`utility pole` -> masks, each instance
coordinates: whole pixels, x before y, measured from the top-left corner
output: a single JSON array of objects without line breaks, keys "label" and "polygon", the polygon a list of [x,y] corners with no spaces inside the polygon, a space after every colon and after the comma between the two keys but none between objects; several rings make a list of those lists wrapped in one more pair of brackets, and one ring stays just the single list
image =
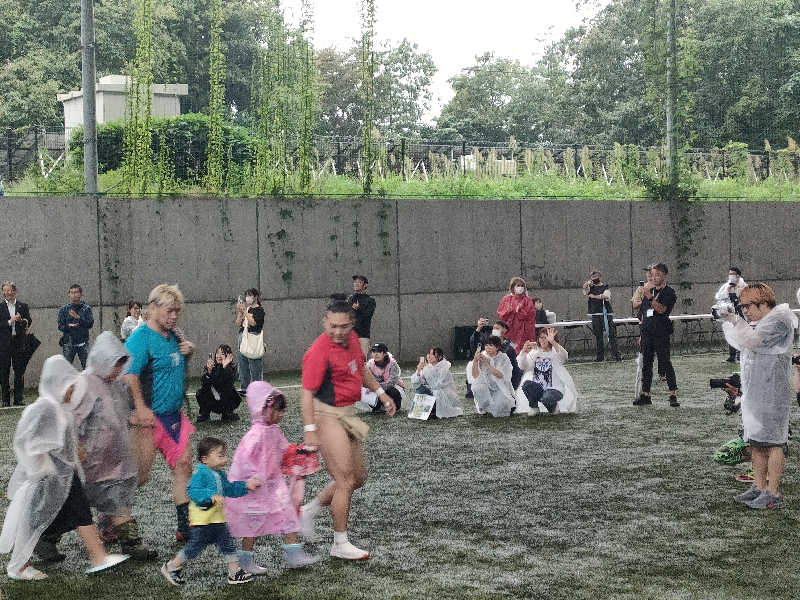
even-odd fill
[{"label": "utility pole", "polygon": [[670,184],[674,186],[678,183],[679,166],[678,162],[675,123],[675,118],[677,67],[676,26],[676,0],[669,0],[669,21],[667,31],[667,42],[668,52],[666,68],[667,101],[666,106],[666,165]]},{"label": "utility pole", "polygon": [[96,104],[96,90],[95,79],[96,75],[95,60],[95,34],[93,9],[94,0],[81,0],[81,45],[82,67],[82,82],[84,150],[84,176],[85,180],[84,193],[89,194],[97,194],[98,190],[97,179],[97,161]]}]

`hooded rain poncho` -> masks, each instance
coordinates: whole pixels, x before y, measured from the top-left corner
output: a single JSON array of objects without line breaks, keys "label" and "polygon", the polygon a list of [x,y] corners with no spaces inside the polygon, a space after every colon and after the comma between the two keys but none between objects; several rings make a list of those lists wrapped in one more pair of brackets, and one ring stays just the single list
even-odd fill
[{"label": "hooded rain poncho", "polygon": [[787,304],[780,304],[752,326],[743,319],[737,318],[735,322],[723,322],[723,329],[727,342],[741,353],[740,366],[741,370],[742,394],[741,407],[745,441],[753,441],[772,444],[783,444],[787,442],[790,406],[792,396],[791,359],[794,334],[798,321]]},{"label": "hooded rain poncho", "polygon": [[[93,505],[99,496],[103,496],[105,509],[113,515],[129,515],[134,498],[129,494],[104,493],[120,482],[135,477],[137,472],[135,460],[131,451],[128,424],[130,409],[130,398],[127,386],[120,379],[127,371],[131,358],[129,352],[113,333],[106,331],[98,336],[89,353],[86,370],[80,375],[71,404],[80,446],[86,450],[87,455],[82,464],[86,477],[86,493]],[[114,366],[120,359],[127,359],[115,381],[106,381]],[[126,486],[132,492],[131,486]]]},{"label": "hooded rain poncho", "polygon": [[226,498],[225,511],[229,530],[233,537],[257,537],[262,535],[295,533],[300,529],[297,511],[292,501],[289,487],[281,469],[282,458],[289,445],[278,424],[266,425],[263,420],[263,410],[266,399],[274,388],[267,381],[252,382],[248,387],[246,397],[251,416],[251,427],[237,446],[228,476],[232,480],[260,479],[262,486],[238,498]]},{"label": "hooded rain poncho", "polygon": [[75,473],[84,479],[77,452],[77,441],[70,408],[63,400],[69,388],[76,383],[78,372],[60,355],[49,357],[45,362],[40,379],[38,399],[24,410],[18,423],[13,442],[17,465],[9,483],[7,494],[11,500],[0,535],[0,553],[12,553],[7,568],[7,573],[18,573],[30,558],[41,535],[54,520],[68,496]]},{"label": "hooded rain poncho", "polygon": [[[553,348],[549,351],[545,351],[540,348],[535,349],[526,354],[520,354],[519,365],[525,372],[516,391],[517,405],[515,413],[522,414],[530,412],[529,400],[522,390],[522,385],[527,381],[535,379],[534,372],[537,358],[546,362],[550,368],[550,385],[543,387],[557,389],[564,396],[557,402],[555,413],[576,413],[577,390],[572,377],[564,366],[568,359],[568,353],[560,344],[557,349]],[[539,403],[538,411],[547,412],[545,406]]]}]

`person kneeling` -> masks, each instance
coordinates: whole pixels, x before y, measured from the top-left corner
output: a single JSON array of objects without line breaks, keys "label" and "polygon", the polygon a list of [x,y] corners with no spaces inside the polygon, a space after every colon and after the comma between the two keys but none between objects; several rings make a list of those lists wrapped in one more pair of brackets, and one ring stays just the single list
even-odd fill
[{"label": "person kneeling", "polygon": [[505,417],[510,415],[515,405],[515,400],[511,383],[512,365],[507,355],[501,351],[502,341],[499,337],[493,335],[488,338],[484,352],[476,351],[474,358],[467,367],[468,380],[472,387],[476,408],[479,414],[490,414],[495,417]]},{"label": "person kneeling", "polygon": [[432,395],[436,397],[436,401],[429,418],[447,418],[461,416],[463,413],[450,369],[451,363],[444,357],[443,350],[437,346],[429,349],[426,357],[421,357],[416,369],[410,379],[416,393]]},{"label": "person kneeling", "polygon": [[197,392],[196,397],[199,408],[198,422],[208,421],[212,412],[222,414],[222,421],[235,421],[239,419],[238,415],[234,412],[241,402],[241,398],[235,388],[234,384],[237,378],[237,369],[233,361],[233,352],[228,345],[222,344],[216,350],[214,359],[209,355],[201,380],[201,387]]},{"label": "person kneeling", "polygon": [[557,331],[553,328],[541,328],[538,332],[538,342],[526,341],[519,358],[519,365],[525,372],[521,386],[517,390],[518,397],[522,392],[530,407],[529,416],[540,413],[540,406],[550,413],[575,413],[577,392],[572,378],[564,366],[568,359],[568,352],[557,343]]}]

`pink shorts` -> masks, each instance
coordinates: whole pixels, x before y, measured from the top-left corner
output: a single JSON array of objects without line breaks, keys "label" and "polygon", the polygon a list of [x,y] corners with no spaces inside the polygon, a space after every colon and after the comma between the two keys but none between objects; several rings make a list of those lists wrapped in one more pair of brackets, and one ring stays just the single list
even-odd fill
[{"label": "pink shorts", "polygon": [[153,439],[154,443],[157,449],[161,452],[170,468],[174,469],[178,461],[189,444],[189,436],[196,430],[181,409],[180,435],[177,444],[172,438],[158,418],[154,418]]}]

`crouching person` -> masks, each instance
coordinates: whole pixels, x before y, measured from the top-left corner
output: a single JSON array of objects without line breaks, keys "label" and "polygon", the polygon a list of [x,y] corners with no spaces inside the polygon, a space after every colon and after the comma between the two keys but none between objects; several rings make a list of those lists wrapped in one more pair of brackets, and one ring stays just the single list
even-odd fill
[{"label": "crouching person", "polygon": [[510,415],[515,405],[515,399],[511,382],[512,366],[508,356],[501,351],[502,341],[500,337],[492,335],[487,339],[484,352],[476,351],[474,358],[467,367],[468,381],[472,388],[476,408],[479,414],[489,414],[495,417],[506,417]]},{"label": "crouching person", "polygon": [[137,521],[131,514],[137,487],[137,467],[131,449],[128,425],[130,414],[130,398],[127,386],[121,379],[127,372],[131,357],[124,345],[108,330],[98,336],[88,355],[86,370],[79,376],[72,406],[75,424],[78,434],[79,454],[86,477],[85,491],[90,504],[109,521],[112,539],[116,538],[124,552],[136,560],[154,560],[157,555],[156,551],[144,546]]},{"label": "crouching person", "polygon": [[426,357],[421,357],[415,372],[411,375],[411,381],[416,393],[434,395],[437,399],[429,418],[446,418],[462,416],[463,412],[450,370],[451,364],[444,356],[442,348],[437,347],[429,349]]},{"label": "crouching person", "polygon": [[[404,398],[404,384],[401,378],[401,370],[399,365],[384,343],[375,343],[370,350],[371,358],[367,361],[366,366],[386,393],[394,401],[397,411],[401,408]],[[385,412],[383,405],[375,394],[370,394],[370,398],[375,402],[369,405],[373,412]]]},{"label": "crouching person", "polygon": [[537,414],[543,409],[550,413],[575,413],[577,392],[573,379],[564,366],[568,359],[568,353],[557,341],[557,331],[553,328],[539,328],[537,342],[527,341],[522,348],[519,359],[519,365],[524,371],[522,382],[517,391],[517,397],[526,401],[529,405],[529,416]]},{"label": "crouching person", "polygon": [[70,405],[79,373],[60,354],[47,359],[44,364],[40,381],[38,399],[24,410],[16,428],[13,445],[18,464],[8,485],[8,495],[11,500],[0,536],[0,553],[12,553],[6,569],[9,578],[17,580],[39,580],[48,577],[30,564],[33,552],[41,537],[56,537],[75,529],[90,557],[91,566],[86,573],[95,573],[109,568],[127,559],[127,555],[107,554],[92,520],[91,512],[84,490],[84,474],[78,459],[78,445]]}]

